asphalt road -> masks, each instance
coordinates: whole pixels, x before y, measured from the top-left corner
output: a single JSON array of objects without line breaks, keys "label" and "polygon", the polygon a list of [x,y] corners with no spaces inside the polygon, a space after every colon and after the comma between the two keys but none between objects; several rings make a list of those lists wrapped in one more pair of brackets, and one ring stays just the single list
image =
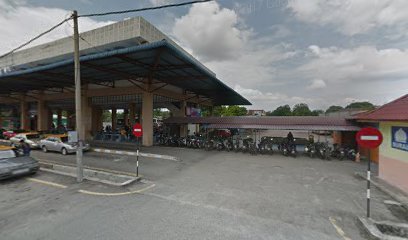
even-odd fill
[{"label": "asphalt road", "polygon": [[[364,168],[364,165],[346,161],[325,161],[303,157],[289,158],[278,155],[270,156],[253,156],[237,153],[215,152],[188,149],[154,148],[151,152],[177,155],[181,162],[141,158],[141,172],[147,181],[124,188],[114,188],[99,184],[88,182],[77,184],[72,178],[41,172],[34,176],[0,182],[0,225],[1,239],[57,239],[61,240],[86,239],[297,239],[366,239],[356,225],[356,216],[363,216],[365,212],[365,182],[352,177],[354,172]],[[112,169],[120,171],[133,172],[135,165],[134,158],[107,154],[87,153],[84,160],[85,164],[95,167]],[[396,219],[382,202],[389,198],[378,190],[372,189],[373,205],[372,214],[374,219]],[[56,153],[43,153],[36,151],[32,155],[41,160],[65,163],[75,163],[75,155],[64,156]],[[118,196],[92,195],[86,194],[81,190],[104,193],[126,193]],[[55,183],[60,185],[49,185]]]}]

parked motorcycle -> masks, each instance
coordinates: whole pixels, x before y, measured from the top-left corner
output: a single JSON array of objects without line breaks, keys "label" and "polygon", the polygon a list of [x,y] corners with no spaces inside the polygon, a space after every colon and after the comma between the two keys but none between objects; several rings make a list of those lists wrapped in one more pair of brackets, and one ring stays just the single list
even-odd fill
[{"label": "parked motorcycle", "polygon": [[330,159],[331,154],[331,150],[327,143],[318,143],[316,144],[318,156],[322,159],[325,160],[330,160],[331,158]]},{"label": "parked motorcycle", "polygon": [[261,154],[273,154],[273,138],[269,137],[262,137],[259,146],[259,150]]},{"label": "parked motorcycle", "polygon": [[297,153],[296,146],[295,142],[291,142],[287,144],[287,148],[288,152],[289,155],[296,158],[297,157]]},{"label": "parked motorcycle", "polygon": [[331,156],[340,160],[345,160],[343,159],[347,156],[346,155],[344,148],[341,147],[337,144],[333,144],[333,151],[331,152]]},{"label": "parked motorcycle", "polygon": [[316,155],[316,145],[314,143],[310,143],[306,145],[304,150],[305,154],[312,158],[314,158]]},{"label": "parked motorcycle", "polygon": [[281,142],[278,146],[279,151],[283,154],[281,155],[288,156],[289,154],[289,147],[287,143],[288,142]]}]

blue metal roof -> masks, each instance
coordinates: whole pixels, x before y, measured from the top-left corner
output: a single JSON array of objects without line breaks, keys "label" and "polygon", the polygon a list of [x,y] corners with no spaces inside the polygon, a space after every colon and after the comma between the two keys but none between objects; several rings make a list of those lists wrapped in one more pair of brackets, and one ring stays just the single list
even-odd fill
[{"label": "blue metal roof", "polygon": [[[152,74],[154,79],[161,82],[176,86],[188,91],[211,98],[216,105],[250,105],[251,103],[232,89],[215,77],[213,73],[209,71],[193,58],[165,40],[162,41],[102,52],[86,55],[80,57],[81,65],[81,79],[83,83],[92,83],[109,82],[117,80],[146,78]],[[7,72],[0,76],[0,94],[7,94],[11,92],[24,92],[30,90],[40,90],[52,87],[66,87],[74,85],[74,62],[72,58],[41,66],[31,67],[31,68]]]}]

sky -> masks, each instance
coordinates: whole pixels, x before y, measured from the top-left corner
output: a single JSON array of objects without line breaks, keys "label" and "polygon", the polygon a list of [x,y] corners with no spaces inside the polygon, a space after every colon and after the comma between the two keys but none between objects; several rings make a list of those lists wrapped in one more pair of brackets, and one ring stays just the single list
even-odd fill
[{"label": "sky", "polygon": [[[89,30],[131,17],[141,16],[152,23],[217,74],[217,77],[245,97],[253,104],[250,109],[274,110],[278,106],[286,104],[306,103],[313,109],[326,109],[332,105],[344,106],[356,101],[369,101],[377,105],[381,105],[408,93],[408,1],[404,0],[246,0],[239,1],[219,0],[215,2],[197,4],[190,6],[145,12],[90,18],[79,18],[80,31]],[[147,7],[179,2],[175,0],[141,0],[137,1],[125,0],[0,0],[0,54],[8,51],[69,16],[71,10],[76,9],[81,14]],[[35,42],[32,46],[71,35],[73,29],[68,23]]]}]

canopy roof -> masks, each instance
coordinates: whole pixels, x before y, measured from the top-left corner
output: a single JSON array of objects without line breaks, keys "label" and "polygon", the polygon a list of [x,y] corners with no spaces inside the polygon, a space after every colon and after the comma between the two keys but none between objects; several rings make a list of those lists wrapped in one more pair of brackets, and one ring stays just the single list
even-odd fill
[{"label": "canopy roof", "polygon": [[[83,83],[93,83],[112,82],[118,80],[131,80],[137,82],[145,81],[150,78],[160,82],[175,86],[187,91],[213,99],[214,105],[252,105],[249,101],[216,78],[213,73],[204,68],[199,62],[165,40],[114,50],[104,51],[80,57],[81,67],[81,79]],[[68,87],[74,85],[74,60],[72,58],[49,64],[15,71],[7,72],[0,76],[0,94],[8,94],[12,92],[25,92],[31,90],[43,90],[53,87]]]},{"label": "canopy roof", "polygon": [[234,117],[171,117],[163,121],[168,124],[186,124],[191,123],[204,124],[209,128],[230,128],[253,129],[262,129],[285,130],[304,130],[308,131],[315,130],[340,131],[358,131],[360,128],[344,118],[340,117],[310,116],[301,116],[279,117],[263,117],[241,116]]}]

